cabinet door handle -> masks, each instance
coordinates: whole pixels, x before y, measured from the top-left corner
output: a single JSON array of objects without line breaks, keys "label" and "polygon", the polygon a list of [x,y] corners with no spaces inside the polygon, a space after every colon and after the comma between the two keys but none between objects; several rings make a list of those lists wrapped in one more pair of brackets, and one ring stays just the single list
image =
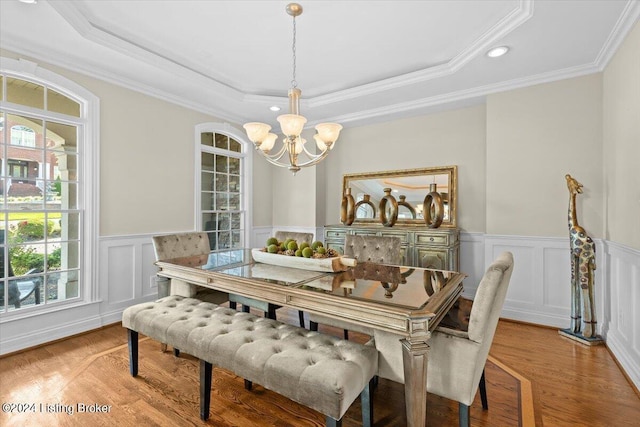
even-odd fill
[{"label": "cabinet door handle", "polygon": [[430,237],[430,241],[433,242],[434,240],[434,238],[432,237]]}]

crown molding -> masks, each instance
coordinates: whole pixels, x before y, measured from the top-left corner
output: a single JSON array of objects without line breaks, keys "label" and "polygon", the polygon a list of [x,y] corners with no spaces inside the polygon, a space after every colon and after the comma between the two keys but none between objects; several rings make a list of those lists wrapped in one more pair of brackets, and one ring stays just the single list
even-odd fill
[{"label": "crown molding", "polygon": [[636,23],[640,18],[640,2],[636,0],[628,0],[624,10],[611,32],[594,62],[598,65],[599,71],[603,71],[613,57],[620,45]]}]

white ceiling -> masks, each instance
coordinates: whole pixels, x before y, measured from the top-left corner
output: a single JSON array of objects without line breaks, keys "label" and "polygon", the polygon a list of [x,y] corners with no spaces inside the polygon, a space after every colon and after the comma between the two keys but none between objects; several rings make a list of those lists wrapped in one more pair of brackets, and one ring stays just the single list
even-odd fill
[{"label": "white ceiling", "polygon": [[[305,12],[297,19],[297,83],[302,92],[301,112],[313,124],[329,120],[352,126],[479,103],[487,94],[549,81],[602,71],[621,41],[640,16],[640,1],[632,0],[535,1],[531,0],[407,1],[340,1],[300,0]],[[0,0],[0,47],[113,82],[235,122],[262,121],[274,124],[276,116],[287,111],[287,93],[292,77],[292,19],[284,10],[289,1],[93,0],[40,0],[35,4],[25,4],[15,0]],[[505,44],[512,49],[506,56],[494,60],[484,56],[488,48]],[[283,109],[278,113],[270,112],[268,107],[275,104]]]}]

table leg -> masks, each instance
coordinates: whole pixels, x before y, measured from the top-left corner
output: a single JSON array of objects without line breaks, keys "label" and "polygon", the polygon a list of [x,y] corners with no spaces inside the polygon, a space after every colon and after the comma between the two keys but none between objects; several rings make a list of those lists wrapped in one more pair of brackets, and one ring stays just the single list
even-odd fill
[{"label": "table leg", "polygon": [[412,342],[406,339],[401,340],[402,345],[404,376],[404,381],[405,399],[407,423],[408,427],[424,427],[426,423],[427,395],[427,376],[428,354],[429,346],[424,342]]}]

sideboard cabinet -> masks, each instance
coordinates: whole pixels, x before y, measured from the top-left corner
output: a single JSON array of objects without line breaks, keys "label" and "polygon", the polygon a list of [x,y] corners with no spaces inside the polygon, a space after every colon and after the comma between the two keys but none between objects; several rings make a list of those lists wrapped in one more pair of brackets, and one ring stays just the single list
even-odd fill
[{"label": "sideboard cabinet", "polygon": [[400,237],[402,244],[404,265],[445,270],[458,271],[459,265],[459,232],[457,228],[447,228],[431,229],[426,227],[404,226],[385,227],[381,225],[354,226],[336,225],[327,225],[324,229],[324,243],[326,247],[334,249],[343,254],[346,234],[359,235],[384,236]]}]

